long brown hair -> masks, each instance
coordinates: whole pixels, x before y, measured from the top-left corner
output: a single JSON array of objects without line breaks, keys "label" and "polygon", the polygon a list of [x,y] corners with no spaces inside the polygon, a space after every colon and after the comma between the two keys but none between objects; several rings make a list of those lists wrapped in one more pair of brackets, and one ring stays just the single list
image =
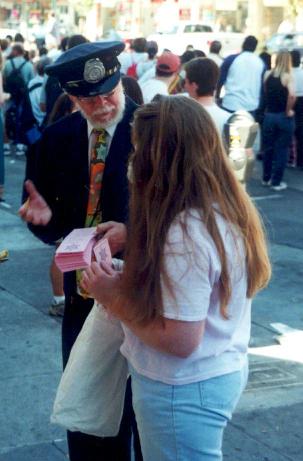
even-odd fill
[{"label": "long brown hair", "polygon": [[169,229],[175,218],[181,213],[194,209],[198,210],[205,225],[216,246],[221,262],[221,272],[219,287],[221,314],[228,318],[227,306],[231,295],[231,288],[224,245],[217,226],[214,205],[224,218],[238,229],[243,237],[244,247],[246,251],[246,266],[248,277],[247,296],[251,297],[267,284],[271,273],[263,229],[258,213],[244,189],[236,180],[216,129],[207,112],[194,100],[181,96],[168,96],[141,107],[135,113],[133,129],[133,142],[135,150],[131,159],[130,211],[128,241],[125,257],[125,268],[121,282],[121,295],[131,317],[139,322],[148,322],[164,313],[161,286],[161,279],[172,293],[172,287],[165,269],[163,251]]}]

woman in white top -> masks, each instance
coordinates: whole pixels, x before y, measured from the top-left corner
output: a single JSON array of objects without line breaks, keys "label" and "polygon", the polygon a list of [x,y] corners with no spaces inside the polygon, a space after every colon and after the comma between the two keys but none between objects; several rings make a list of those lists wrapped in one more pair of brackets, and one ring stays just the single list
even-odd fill
[{"label": "woman in white top", "polygon": [[206,111],[194,100],[181,96],[168,96],[141,107],[134,113],[133,142],[135,149],[130,165],[130,213],[128,229],[117,223],[106,223],[99,226],[108,238],[113,252],[121,250],[126,239],[125,264],[122,275],[114,271],[109,265],[93,263],[83,276],[83,286],[114,315],[121,320],[125,335],[121,351],[128,361],[132,379],[133,403],[138,425],[144,461],[218,461],[222,459],[221,451],[223,431],[246,384],[247,378],[247,350],[250,333],[250,317],[251,299],[257,291],[265,286],[270,276],[270,267],[263,230],[257,211],[243,188],[237,181],[229,165],[216,129]]}]

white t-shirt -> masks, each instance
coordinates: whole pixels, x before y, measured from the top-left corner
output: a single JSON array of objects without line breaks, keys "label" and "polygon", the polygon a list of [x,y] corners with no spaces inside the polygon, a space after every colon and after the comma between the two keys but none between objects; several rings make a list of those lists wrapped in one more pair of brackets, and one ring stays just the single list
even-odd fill
[{"label": "white t-shirt", "polygon": [[140,84],[143,96],[143,100],[145,104],[151,101],[157,94],[164,95],[168,95],[168,88],[166,84],[162,81],[155,78],[151,78],[153,79],[148,80],[141,85]]},{"label": "white t-shirt", "polygon": [[247,277],[242,237],[217,213],[217,224],[226,250],[231,286],[231,297],[228,307],[229,320],[225,320],[220,313],[218,283],[221,271],[220,260],[215,245],[196,210],[192,210],[187,219],[187,225],[190,241],[184,235],[179,221],[184,219],[184,213],[171,225],[165,249],[165,264],[176,295],[176,303],[163,284],[162,288],[163,292],[164,318],[190,322],[205,320],[205,331],[199,347],[188,358],[180,358],[160,352],[146,345],[126,327],[122,323],[126,338],[120,350],[137,372],[151,379],[174,385],[178,385],[201,381],[241,369],[247,359],[247,350],[250,334],[250,324],[251,302],[246,296],[247,286]]},{"label": "white t-shirt", "polygon": [[229,110],[233,111],[242,110],[253,111],[258,108],[261,94],[262,77],[264,72],[264,64],[262,60],[251,52],[241,52],[234,60],[229,68],[226,80],[224,84],[225,92],[222,103],[223,107]]},{"label": "white t-shirt", "polygon": [[223,137],[224,131],[224,126],[231,115],[232,114],[220,108],[217,104],[214,103],[210,105],[205,105],[203,104],[204,109],[207,110],[207,111],[213,120],[221,136]]},{"label": "white t-shirt", "polygon": [[213,60],[217,65],[219,67],[221,67],[223,60],[223,58],[217,54],[215,53],[209,53],[208,56],[208,58]]},{"label": "white t-shirt", "polygon": [[154,64],[151,68],[144,73],[139,79],[138,82],[140,86],[147,81],[153,78],[155,78],[156,74],[156,65]]}]

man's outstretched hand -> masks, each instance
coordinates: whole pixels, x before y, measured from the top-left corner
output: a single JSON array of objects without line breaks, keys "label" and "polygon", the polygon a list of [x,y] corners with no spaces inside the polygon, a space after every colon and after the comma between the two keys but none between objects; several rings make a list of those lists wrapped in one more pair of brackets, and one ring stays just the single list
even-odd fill
[{"label": "man's outstretched hand", "polygon": [[27,180],[25,183],[25,188],[28,194],[28,198],[26,202],[21,206],[19,210],[19,214],[23,220],[29,223],[36,225],[47,225],[51,219],[52,215],[51,210],[44,199],[38,192],[31,180]]}]

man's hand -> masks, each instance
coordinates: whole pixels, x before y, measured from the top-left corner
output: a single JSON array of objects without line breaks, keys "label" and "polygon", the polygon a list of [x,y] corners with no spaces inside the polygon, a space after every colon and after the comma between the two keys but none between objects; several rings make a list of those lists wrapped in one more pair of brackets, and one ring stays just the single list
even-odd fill
[{"label": "man's hand", "polygon": [[51,219],[52,215],[51,210],[44,199],[38,192],[31,180],[27,180],[25,183],[25,187],[27,192],[29,196],[26,202],[21,206],[19,210],[19,214],[23,220],[29,223],[36,225],[47,225]]},{"label": "man's hand", "polygon": [[97,225],[97,234],[101,234],[103,238],[107,238],[109,243],[112,255],[113,257],[117,253],[124,250],[127,237],[127,231],[126,226],[122,223],[112,221],[108,221],[108,222]]}]

